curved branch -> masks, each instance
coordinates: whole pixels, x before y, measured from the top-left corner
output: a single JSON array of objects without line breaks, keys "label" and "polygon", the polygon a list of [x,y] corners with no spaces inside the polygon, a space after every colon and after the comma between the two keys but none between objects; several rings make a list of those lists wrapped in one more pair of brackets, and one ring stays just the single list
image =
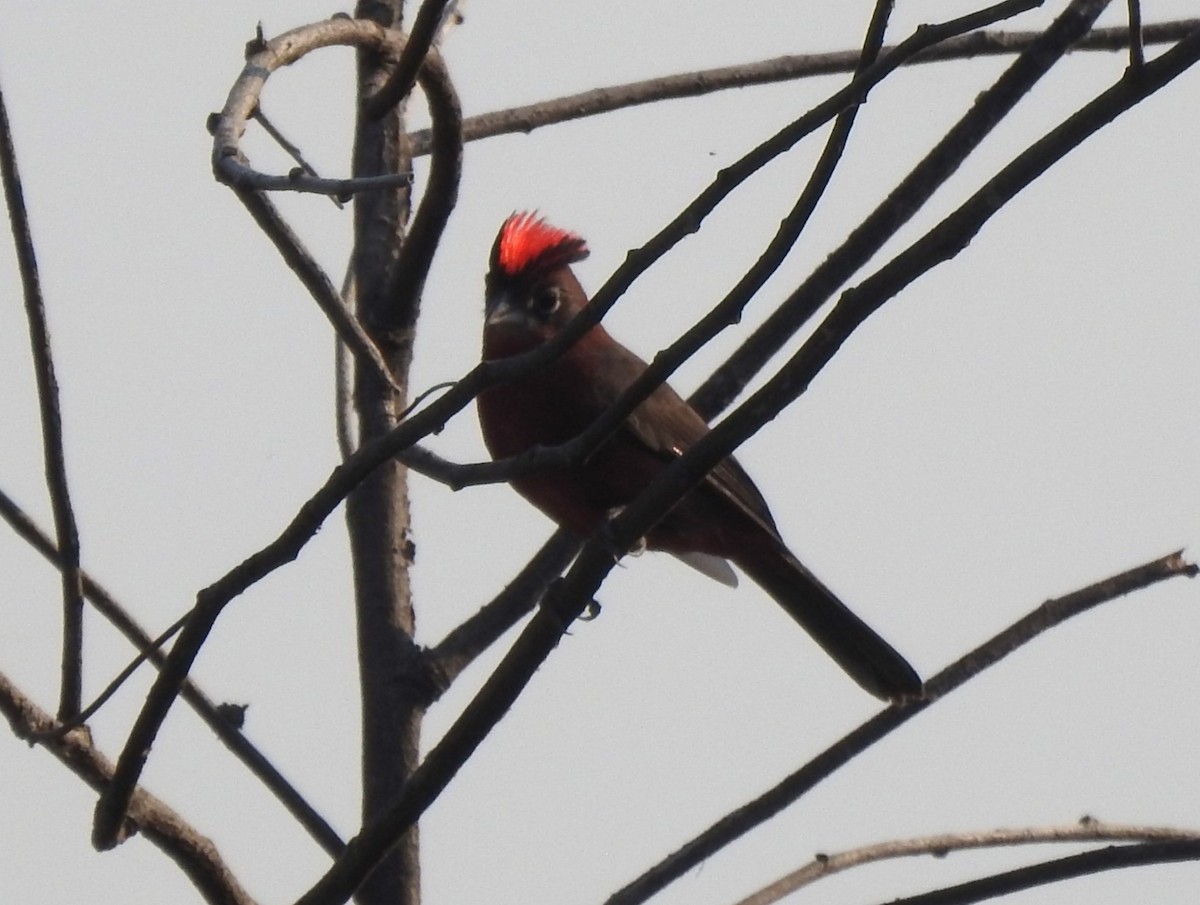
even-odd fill
[{"label": "curved branch", "polygon": [[383,86],[374,94],[364,100],[364,111],[369,118],[378,119],[408,96],[415,84],[421,67],[428,59],[436,37],[449,7],[453,4],[456,0],[425,0],[415,18],[407,41],[396,65]]},{"label": "curved branch", "polygon": [[[398,255],[387,292],[388,297],[397,310],[415,313],[434,257],[450,215],[456,205],[461,175],[463,146],[461,104],[440,55],[430,47],[426,52],[418,80],[427,100],[433,124],[433,151],[428,181],[416,213]],[[427,0],[422,13],[434,0]]]},{"label": "curved branch", "polygon": [[[254,905],[254,901],[222,859],[213,842],[200,834],[177,813],[156,797],[138,787],[131,798],[127,819],[150,841],[175,861],[211,905]],[[94,747],[86,730],[76,729],[61,737],[54,737],[55,721],[0,673],[0,711],[7,720],[14,735],[45,748],[93,789],[103,791],[114,773],[111,763]]]},{"label": "curved branch", "polygon": [[[464,141],[470,142],[506,134],[531,132],[537,128],[664,100],[699,96],[732,89],[853,71],[860,57],[856,50],[826,53],[786,56],[760,62],[692,72],[602,88],[527,105],[471,116],[464,121]],[[1042,33],[1034,31],[996,31],[967,34],[938,44],[907,61],[906,65],[951,61],[991,55],[1009,55],[1025,51]],[[1071,51],[1113,52],[1130,46],[1129,30],[1121,27],[1096,29],[1072,47]],[[1177,42],[1200,24],[1200,19],[1185,19],[1148,25],[1144,27],[1143,42],[1147,45]],[[431,132],[424,130],[412,133],[413,157],[430,153]],[[897,46],[885,47],[885,54],[895,50]]]},{"label": "curved branch", "polygon": [[392,174],[352,179],[319,179],[298,170],[286,176],[273,176],[259,173],[248,165],[240,149],[240,142],[248,121],[254,115],[267,80],[279,68],[292,64],[314,50],[337,45],[361,47],[382,52],[398,52],[404,42],[404,35],[373,22],[337,16],[328,20],[299,27],[261,44],[254,42],[242,72],[234,83],[213,128],[212,166],[217,179],[235,189],[262,191],[281,190],[315,192],[345,198],[358,192],[408,185],[412,174]]},{"label": "curved branch", "polygon": [[736,903],[736,905],[771,905],[789,894],[823,879],[853,868],[892,859],[930,855],[940,858],[952,852],[976,849],[1055,843],[1075,843],[1087,841],[1187,842],[1200,845],[1200,831],[1163,827],[1114,824],[1086,818],[1074,824],[1013,829],[992,829],[976,832],[943,834],[884,842],[830,855],[820,854],[813,861],[766,886]]},{"label": "curved branch", "polygon": [[82,703],[83,593],[80,566],[80,543],[67,480],[58,389],[35,250],[31,234],[4,96],[0,90],[0,169],[22,284],[39,404],[43,443],[44,470],[53,513],[58,546],[62,553],[60,577],[63,612],[63,628],[59,716],[65,720],[78,713]]}]

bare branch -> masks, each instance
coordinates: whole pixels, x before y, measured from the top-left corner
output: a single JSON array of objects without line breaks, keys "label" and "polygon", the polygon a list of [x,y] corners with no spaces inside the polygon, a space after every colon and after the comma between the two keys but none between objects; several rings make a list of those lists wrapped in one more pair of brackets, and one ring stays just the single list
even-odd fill
[{"label": "bare branch", "polygon": [[771,905],[789,894],[823,879],[853,868],[890,859],[931,855],[941,858],[952,852],[975,849],[1055,843],[1093,841],[1185,842],[1200,843],[1200,831],[1166,827],[1115,824],[1085,818],[1075,823],[1057,826],[1006,829],[1002,828],[962,833],[950,833],[884,842],[830,855],[820,854],[809,863],[739,901],[736,905]]},{"label": "bare branch", "polygon": [[235,187],[235,193],[258,225],[273,243],[285,261],[305,286],[326,316],[342,341],[356,358],[372,369],[380,379],[398,393],[399,389],[379,349],[367,334],[358,320],[347,307],[328,276],[304,246],[265,194]]},{"label": "bare branch", "polygon": [[80,543],[67,480],[58,389],[37,263],[4,96],[0,90],[0,169],[22,284],[38,395],[43,442],[44,470],[52,507],[58,546],[62,553],[60,573],[63,608],[63,630],[59,716],[67,720],[79,711],[82,699],[83,596],[80,566]]},{"label": "bare branch", "polygon": [[609,898],[605,905],[638,905],[733,841],[782,811],[842,766],[943,697],[1045,631],[1096,606],[1170,578],[1181,576],[1194,577],[1199,569],[1176,552],[1059,598],[1050,600],[931,678],[926,684],[927,699],[906,704],[891,705],[828,748],[762,795],[726,816]]},{"label": "bare branch", "polygon": [[[441,426],[486,386],[541,368],[566,348],[604,312],[599,297],[555,339],[522,356],[479,365],[445,395],[377,441],[367,445],[337,469],[279,537],[199,595],[193,617],[177,641],[127,741],[110,791],[97,806],[96,844],[111,844],[117,837],[122,797],[132,788],[144,764],[145,755],[186,673],[225,604],[255,581],[295,557],[333,507],[377,465]],[[510,654],[516,666],[483,695],[477,710],[496,720],[529,678],[514,679],[523,665],[548,655],[565,626],[580,613],[613,563],[613,552],[628,549],[662,513],[753,430],[797,393],[795,372],[784,372],[723,423],[672,466],[618,519],[596,532],[599,539],[588,544],[563,584],[562,601],[536,614]],[[436,769],[414,775],[411,795],[406,795],[371,837],[375,843],[384,838],[388,827],[407,826],[403,821],[428,804],[453,773],[456,756],[468,756],[492,725],[466,723],[460,733],[442,740],[454,754],[440,759]],[[323,902],[319,889],[340,889],[353,872],[338,865],[312,892]],[[612,284],[641,263],[633,254],[608,283]],[[641,254],[656,251],[652,242]],[[363,855],[357,853],[353,859],[361,866]]]},{"label": "bare branch", "polygon": [[796,331],[926,203],[935,191],[950,178],[990,132],[1088,30],[1110,0],[1095,0],[1087,3],[1073,2],[1029,48],[1020,55],[990,87],[980,94],[974,104],[897,186],[810,275],[741,345],[718,370],[697,389],[689,401],[708,418],[727,407],[766,362]]},{"label": "bare branch", "polygon": [[[515,700],[615,562],[600,530],[588,541],[569,573],[550,593],[487,682],[414,773],[390,811],[348,843],[346,851],[295,905],[332,905],[346,901],[373,866],[440,793]],[[1195,575],[1196,567],[1174,554],[1055,601],[1050,601],[1006,631],[943,671],[928,684],[930,698],[907,705],[892,705],[839,742],[773,790],[732,815],[609,900],[609,905],[641,902],[724,845],[785,807],[838,767],[931,704],[1042,631],[1104,601],[1179,574]]]},{"label": "bare branch", "polygon": [[[273,123],[264,112],[260,103],[255,109],[252,117],[264,130],[296,163],[302,175],[319,179],[319,174],[313,166],[307,161],[299,147],[289,140]],[[331,195],[330,199],[337,208],[341,210],[345,206],[341,197]],[[210,120],[213,129],[220,114],[215,114]],[[289,174],[289,180],[296,178],[293,174]]]},{"label": "bare branch", "polygon": [[1166,841],[1108,847],[1013,870],[913,897],[891,899],[888,905],[966,905],[1019,891],[1112,869],[1200,859],[1200,842],[1188,841]]},{"label": "bare branch", "polygon": [[[230,751],[276,796],[288,811],[330,855],[336,856],[345,845],[340,837],[258,749],[236,728],[223,718],[215,703],[189,678],[181,687],[180,695]],[[153,665],[160,666],[164,659],[146,630],[133,619],[119,601],[85,571],[81,571],[82,588],[87,599],[139,652],[146,654]],[[13,528],[14,532],[57,568],[61,568],[61,561],[53,542],[12,499],[0,490],[0,516]]]},{"label": "bare branch", "polygon": [[[399,311],[411,311],[414,318],[434,256],[451,213],[456,204],[461,176],[463,147],[461,106],[447,69],[436,51],[427,48],[420,74],[420,83],[427,100],[433,124],[432,157],[427,185],[402,246],[386,294]],[[427,0],[420,13],[439,4],[443,0]]]},{"label": "bare branch", "polygon": [[428,651],[427,661],[437,689],[444,691],[464,669],[522,618],[533,609],[551,583],[559,576],[579,550],[582,540],[559,528],[500,594],[451,632],[438,644]]},{"label": "bare branch", "polygon": [[[602,88],[568,96],[468,117],[463,124],[464,141],[470,142],[505,134],[528,133],[545,126],[674,98],[694,97],[732,89],[853,71],[860,56],[856,50],[826,53],[786,56],[760,62],[692,72]],[[909,65],[969,59],[979,56],[1010,55],[1026,51],[1042,32],[979,31],[951,39],[925,50],[905,63]],[[1121,27],[1095,29],[1073,46],[1070,51],[1110,52],[1130,47],[1129,29]],[[1200,24],[1200,19],[1185,19],[1147,25],[1143,33],[1144,45],[1175,43]],[[431,135],[427,129],[412,133],[413,157],[430,153]],[[895,45],[884,48],[885,55],[896,49]]]},{"label": "bare branch", "polygon": [[370,118],[377,119],[408,96],[415,84],[422,65],[427,58],[447,12],[454,0],[424,0],[415,18],[407,41],[396,65],[383,86],[373,95],[364,99],[365,114]]},{"label": "bare branch", "polygon": [[[331,46],[354,46],[392,55],[401,55],[406,39],[402,33],[369,20],[338,17],[293,29],[257,47],[233,86],[215,125],[212,163],[216,179],[236,189],[263,191],[294,191],[327,194],[344,199],[360,192],[378,190],[411,184],[411,173],[391,174],[345,179],[320,179],[299,169],[285,176],[274,176],[260,173],[248,165],[240,149],[240,142],[248,120],[255,114],[262,91],[269,76],[278,69],[293,63],[315,50]],[[417,78],[427,96],[438,93],[439,87],[432,84],[435,70],[440,72],[442,81],[448,83],[444,65],[435,49],[424,52]]]},{"label": "bare branch", "polygon": [[[254,901],[222,859],[213,842],[200,834],[177,813],[156,797],[138,787],[131,798],[127,819],[180,867],[211,905],[254,905]],[[76,729],[52,741],[55,721],[0,673],[0,709],[16,736],[45,748],[92,788],[101,792],[114,774],[112,765],[92,744],[88,733],[82,729]]]}]

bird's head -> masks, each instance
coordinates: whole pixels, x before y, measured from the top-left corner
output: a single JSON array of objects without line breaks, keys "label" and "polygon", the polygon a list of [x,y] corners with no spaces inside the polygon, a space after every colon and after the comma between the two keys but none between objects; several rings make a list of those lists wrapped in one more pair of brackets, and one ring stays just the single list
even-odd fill
[{"label": "bird's head", "polygon": [[502,357],[526,351],[551,338],[587,303],[587,297],[568,265],[586,258],[589,253],[584,240],[574,233],[552,226],[534,213],[514,213],[503,223],[493,246],[485,287],[485,351],[489,357]]}]

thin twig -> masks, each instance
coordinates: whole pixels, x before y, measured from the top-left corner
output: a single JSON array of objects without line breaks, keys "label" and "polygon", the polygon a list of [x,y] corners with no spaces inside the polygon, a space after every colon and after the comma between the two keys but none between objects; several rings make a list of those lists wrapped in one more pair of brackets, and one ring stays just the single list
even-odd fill
[{"label": "thin twig", "polygon": [[[223,717],[214,702],[189,678],[181,688],[180,695],[221,742],[250,770],[327,853],[335,857],[345,846],[341,838],[250,740]],[[83,570],[81,576],[84,594],[100,614],[107,620],[139,651],[148,651],[153,644],[149,634],[108,591]],[[55,544],[12,499],[0,490],[0,515],[20,537],[58,569],[62,567]],[[148,656],[152,664],[159,668],[165,657],[157,649]]]},{"label": "thin twig", "polygon": [[[511,133],[530,133],[537,128],[669,99],[701,96],[720,91],[853,71],[860,57],[857,51],[836,52],[787,56],[759,62],[698,71],[596,89],[577,94],[467,117],[463,125],[465,143]],[[978,56],[1011,55],[1025,51],[1040,35],[1039,31],[969,33],[938,44],[905,62],[911,65],[970,59]],[[1122,26],[1094,30],[1073,46],[1070,51],[1112,52],[1130,47],[1129,31]],[[1143,37],[1145,45],[1176,42],[1200,24],[1200,19],[1185,19],[1146,25]],[[429,154],[432,140],[428,129],[412,133],[413,157]],[[895,50],[895,46],[884,47],[885,54]]]},{"label": "thin twig", "polygon": [[91,703],[73,716],[70,720],[60,723],[53,732],[60,736],[83,725],[111,699],[144,662],[152,658],[161,659],[161,649],[182,627],[189,617],[185,614],[169,626],[158,636],[150,641],[117,675]]},{"label": "thin twig", "polygon": [[1111,846],[1008,871],[916,896],[890,899],[887,905],[967,905],[1019,891],[1108,870],[1165,863],[1200,860],[1200,841],[1161,841],[1127,845]]},{"label": "thin twig", "polygon": [[58,547],[62,552],[60,576],[63,611],[63,628],[59,717],[67,720],[79,712],[82,699],[83,594],[80,567],[80,543],[67,480],[58,389],[37,263],[4,96],[0,90],[0,169],[22,284],[38,395],[43,444],[44,471],[52,508]]},{"label": "thin twig", "polygon": [[[127,818],[150,842],[159,848],[179,866],[211,905],[254,905],[254,901],[221,857],[212,841],[199,833],[177,813],[163,802],[139,787],[132,796]],[[60,738],[53,738],[55,720],[12,684],[5,675],[0,674],[0,711],[7,720],[14,735],[45,748],[94,790],[102,791],[111,779],[114,767],[96,748],[85,730],[77,729]]]},{"label": "thin twig", "polygon": [[379,349],[347,307],[329,278],[264,193],[239,188],[234,191],[258,225],[276,247],[285,261],[305,286],[355,358],[374,371],[377,376],[395,391],[399,389]]},{"label": "thin twig", "polygon": [[[334,372],[335,394],[335,432],[339,451],[342,461],[348,459],[358,447],[359,442],[354,404],[353,381],[353,370],[349,353],[345,343],[340,336],[334,336],[335,349]],[[353,318],[357,321],[357,294],[353,268],[347,266],[342,285],[341,294],[344,305]]]},{"label": "thin twig", "polygon": [[1075,823],[1057,826],[995,829],[893,840],[833,854],[821,854],[805,865],[739,901],[735,905],[771,905],[793,892],[844,871],[885,860],[930,855],[941,858],[953,852],[975,849],[1089,841],[1187,842],[1200,843],[1200,831],[1165,827],[1116,824],[1085,818]]},{"label": "thin twig", "polygon": [[[302,175],[310,177],[315,180],[321,179],[318,172],[305,158],[300,148],[288,139],[282,132],[267,116],[263,110],[260,103],[253,113],[253,118],[264,130],[297,165]],[[344,208],[345,204],[339,193],[330,193],[330,200],[339,209]],[[289,181],[297,177],[289,173]]]}]

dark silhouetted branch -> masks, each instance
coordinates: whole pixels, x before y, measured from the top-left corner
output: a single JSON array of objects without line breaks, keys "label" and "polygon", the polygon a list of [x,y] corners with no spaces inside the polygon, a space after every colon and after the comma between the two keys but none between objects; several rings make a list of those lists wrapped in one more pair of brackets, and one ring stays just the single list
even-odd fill
[{"label": "dark silhouetted branch", "polygon": [[58,546],[61,553],[60,577],[64,617],[61,663],[60,718],[69,719],[79,712],[82,700],[83,597],[80,567],[80,543],[67,480],[58,389],[36,257],[4,97],[0,90],[0,169],[22,284],[38,395],[43,443],[44,470],[53,513]]},{"label": "dark silhouetted branch", "polygon": [[890,899],[888,905],[967,905],[1020,891],[1108,870],[1200,859],[1200,842],[1188,840],[1153,842],[1108,847],[1012,870],[916,896]]},{"label": "dark silhouetted branch", "polygon": [[429,55],[448,9],[456,0],[426,0],[421,5],[396,65],[383,86],[373,95],[364,100],[365,111],[368,117],[376,120],[407,97],[416,83],[419,71]]},{"label": "dark silhouetted branch", "polygon": [[1060,598],[1049,600],[930,679],[926,684],[926,699],[908,704],[892,705],[865,722],[762,795],[727,815],[609,898],[605,905],[639,905],[721,849],[786,808],[846,763],[955,689],[1049,629],[1096,606],[1170,578],[1180,576],[1195,577],[1198,568],[1175,552]]},{"label": "dark silhouetted branch", "polygon": [[[332,828],[249,740],[220,714],[217,706],[189,678],[182,687],[179,694],[221,741],[275,796],[327,853],[335,857],[345,844]],[[134,620],[116,598],[83,570],[81,576],[83,592],[98,612],[114,626],[126,639],[156,667],[161,665],[165,656],[156,648],[147,631]],[[22,539],[57,568],[62,568],[55,544],[10,497],[0,491],[0,515]]]},{"label": "dark silhouetted branch", "polygon": [[769,317],[741,345],[714,374],[697,389],[689,401],[708,418],[725,409],[763,366],[810,317],[926,203],[935,191],[948,180],[991,131],[1089,29],[1109,0],[1096,0],[1086,3],[1074,2],[976,100],[974,104],[895,188]]}]

